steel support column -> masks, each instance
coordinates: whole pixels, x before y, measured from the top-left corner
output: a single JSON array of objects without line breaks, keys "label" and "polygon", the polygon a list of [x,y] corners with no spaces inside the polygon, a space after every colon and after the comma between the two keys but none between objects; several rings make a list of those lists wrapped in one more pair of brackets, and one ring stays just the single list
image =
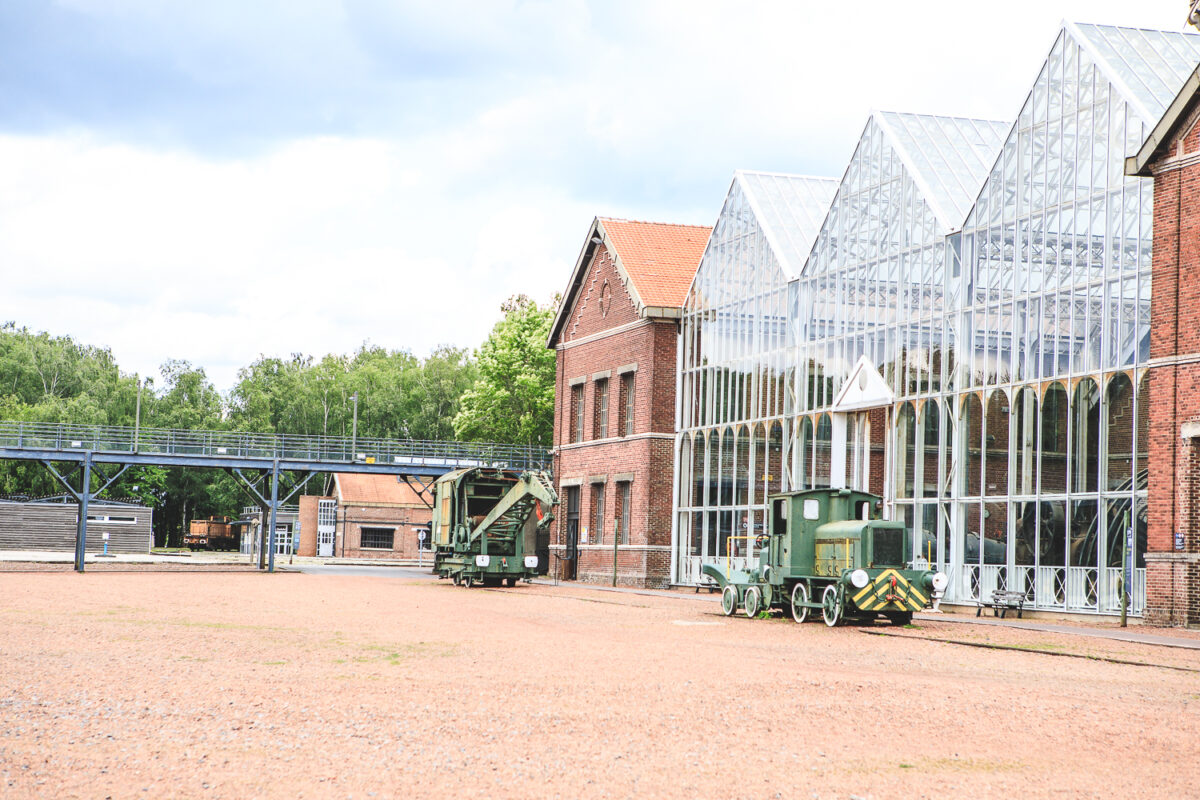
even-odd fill
[{"label": "steel support column", "polygon": [[271,476],[270,521],[268,566],[268,572],[274,572],[275,565],[276,535],[277,515],[279,503],[279,463],[277,459],[273,464]]},{"label": "steel support column", "polygon": [[[58,472],[49,460],[40,461],[71,497],[77,501],[79,512],[75,551],[75,570],[80,572],[84,571],[86,544],[88,507],[91,499],[101,496],[130,466],[122,464],[120,469],[110,477],[92,463],[92,452],[85,452],[79,464],[69,475],[74,476],[76,470],[82,470],[81,488],[77,490],[71,484],[69,478]],[[94,492],[91,491],[91,474],[94,469],[103,482],[100,488]]]},{"label": "steel support column", "polygon": [[82,467],[82,473],[81,488],[77,496],[79,512],[78,516],[74,568],[78,572],[83,572],[85,568],[85,561],[88,509],[91,493],[90,485],[92,465],[90,452],[85,455]]}]

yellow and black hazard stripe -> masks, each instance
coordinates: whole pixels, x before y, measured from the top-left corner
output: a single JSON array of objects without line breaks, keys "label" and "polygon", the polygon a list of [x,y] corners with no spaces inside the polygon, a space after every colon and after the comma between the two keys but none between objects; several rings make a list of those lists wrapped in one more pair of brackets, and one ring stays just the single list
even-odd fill
[{"label": "yellow and black hazard stripe", "polygon": [[852,597],[854,604],[863,611],[920,611],[928,604],[928,598],[921,590],[895,569],[886,569]]}]

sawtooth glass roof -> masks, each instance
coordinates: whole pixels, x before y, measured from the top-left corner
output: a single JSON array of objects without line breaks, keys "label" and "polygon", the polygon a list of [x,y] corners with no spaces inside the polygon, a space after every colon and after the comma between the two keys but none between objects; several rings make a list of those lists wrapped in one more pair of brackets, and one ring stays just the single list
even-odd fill
[{"label": "sawtooth glass roof", "polygon": [[791,277],[797,276],[806,259],[838,185],[835,179],[738,170],[733,180],[740,188],[759,221],[780,266]]},{"label": "sawtooth glass roof", "polygon": [[[1113,614],[1120,608],[1121,543],[1131,527],[1136,533],[1132,613],[1140,615],[1145,599],[1149,394],[1147,381],[1153,182],[1124,175],[1124,166],[1200,62],[1200,35],[1064,23],[1014,121],[999,123],[890,112],[873,112],[815,235],[760,198],[764,191],[739,174],[728,196],[682,315],[673,576],[678,583],[696,583],[702,561],[723,558],[735,568],[754,563],[754,533],[766,530],[770,492],[841,485],[882,494],[890,515],[913,532],[913,550],[948,574],[947,602],[972,603],[1001,588],[1021,588],[1035,608]],[[842,416],[835,404],[853,367],[888,386],[875,410]]]},{"label": "sawtooth glass roof", "polygon": [[1116,90],[1133,104],[1144,122],[1152,126],[1162,115],[1189,73],[1195,68],[1200,55],[1200,37],[1190,34],[1065,22],[1065,30],[1098,61]]},{"label": "sawtooth glass roof", "polygon": [[977,194],[979,186],[995,160],[1004,137],[1010,127],[1009,123],[984,120],[878,111],[874,116],[876,122],[885,133],[898,158],[904,163],[942,227],[947,231],[959,228]]}]

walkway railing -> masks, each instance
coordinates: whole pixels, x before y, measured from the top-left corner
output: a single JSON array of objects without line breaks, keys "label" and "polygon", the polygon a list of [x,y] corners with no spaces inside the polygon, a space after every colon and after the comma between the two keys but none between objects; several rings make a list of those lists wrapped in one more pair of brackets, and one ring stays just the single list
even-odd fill
[{"label": "walkway railing", "polygon": [[180,430],[91,425],[56,424],[0,421],[0,448],[127,453],[336,462],[357,462],[419,464],[450,467],[500,464],[523,469],[546,469],[551,466],[548,450],[499,443],[376,439],[313,435],[284,435],[208,430]]}]

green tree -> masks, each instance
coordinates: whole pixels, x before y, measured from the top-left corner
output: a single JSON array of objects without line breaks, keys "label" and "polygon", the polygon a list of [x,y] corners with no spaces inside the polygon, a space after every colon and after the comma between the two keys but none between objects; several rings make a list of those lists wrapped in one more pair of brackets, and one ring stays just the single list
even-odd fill
[{"label": "green tree", "polygon": [[477,360],[479,376],[470,390],[463,395],[460,409],[454,419],[453,426],[459,439],[484,440],[549,447],[552,441],[554,404],[555,352],[546,346],[556,306],[554,301],[543,307],[525,295],[516,295],[501,306],[504,314],[478,352]]}]

